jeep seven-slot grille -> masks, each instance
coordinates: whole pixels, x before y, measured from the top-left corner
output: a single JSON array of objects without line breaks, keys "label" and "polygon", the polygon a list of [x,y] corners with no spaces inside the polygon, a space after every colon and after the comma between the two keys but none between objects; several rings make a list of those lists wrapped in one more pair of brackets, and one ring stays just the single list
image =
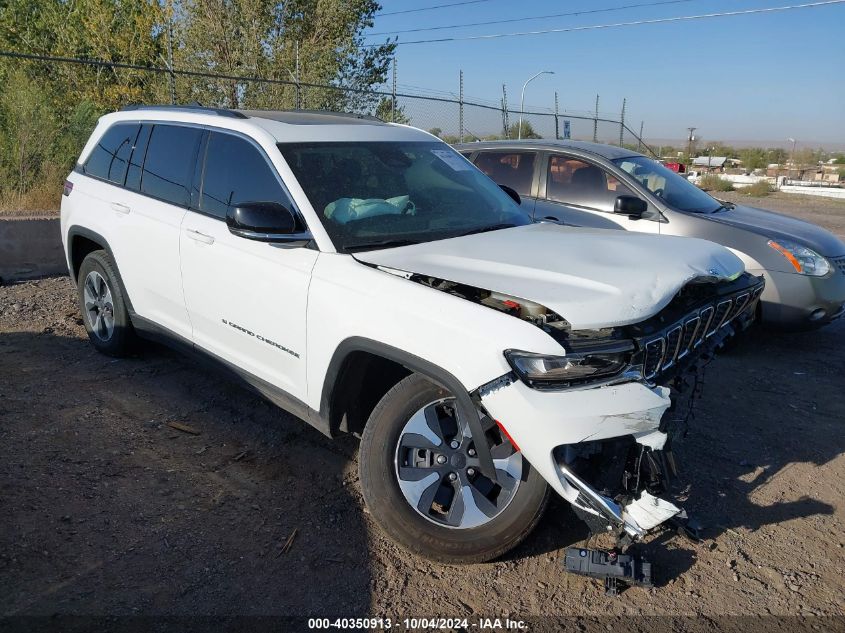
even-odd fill
[{"label": "jeep seven-slot grille", "polygon": [[746,291],[712,305],[707,305],[684,316],[667,327],[659,334],[650,338],[644,337],[643,376],[648,380],[654,379],[662,372],[670,368],[688,355],[705,340],[711,337],[718,331],[744,312],[758,299],[763,290],[762,284],[750,292]]},{"label": "jeep seven-slot grille", "polygon": [[708,338],[714,334],[724,322],[733,304],[732,300],[728,299],[717,304],[711,325],[706,334]]},{"label": "jeep seven-slot grille", "polygon": [[732,319],[742,313],[742,312],[748,305],[751,297],[751,293],[743,293],[738,296],[735,300],[735,304],[730,316],[728,320]]},{"label": "jeep seven-slot grille", "polygon": [[667,345],[666,354],[667,355],[663,365],[663,369],[667,369],[674,364],[674,360],[677,356],[680,343],[682,339],[682,326],[678,325],[669,330],[666,336]]}]

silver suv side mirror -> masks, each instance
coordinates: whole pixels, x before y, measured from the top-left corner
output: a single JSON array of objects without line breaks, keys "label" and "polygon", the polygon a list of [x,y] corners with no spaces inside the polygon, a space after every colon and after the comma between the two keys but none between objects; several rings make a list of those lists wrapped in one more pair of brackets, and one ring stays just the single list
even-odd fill
[{"label": "silver suv side mirror", "polygon": [[614,206],[614,213],[627,215],[631,219],[639,220],[648,211],[648,204],[643,200],[635,196],[622,195],[616,198]]}]

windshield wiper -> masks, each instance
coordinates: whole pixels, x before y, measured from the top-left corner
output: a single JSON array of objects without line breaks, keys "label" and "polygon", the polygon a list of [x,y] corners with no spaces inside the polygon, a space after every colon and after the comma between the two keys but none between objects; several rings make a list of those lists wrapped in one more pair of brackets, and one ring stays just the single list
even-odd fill
[{"label": "windshield wiper", "polygon": [[504,229],[516,227],[518,225],[511,223],[502,223],[479,228],[473,229],[469,231],[459,234],[455,237],[460,237],[487,232]]},{"label": "windshield wiper", "polygon": [[721,204],[710,213],[716,213],[722,210],[728,211],[734,209],[736,205],[730,202],[720,200],[716,200]]},{"label": "windshield wiper", "polygon": [[345,248],[345,252],[355,252],[365,250],[374,250],[384,248],[391,248],[418,244],[421,242],[408,239],[398,239],[396,240],[388,240],[373,242],[356,244]]}]

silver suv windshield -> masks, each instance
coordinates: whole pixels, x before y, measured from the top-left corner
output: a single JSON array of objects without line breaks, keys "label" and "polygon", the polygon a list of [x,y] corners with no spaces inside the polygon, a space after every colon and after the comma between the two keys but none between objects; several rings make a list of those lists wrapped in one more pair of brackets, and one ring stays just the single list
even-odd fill
[{"label": "silver suv windshield", "polygon": [[720,209],[722,204],[681,176],[655,161],[644,156],[632,156],[613,160],[612,162],[631,175],[644,187],[672,207],[682,211],[698,213],[711,213]]},{"label": "silver suv windshield", "polygon": [[463,157],[443,142],[371,142],[281,143],[278,147],[326,229],[338,251],[350,252],[425,242],[528,224],[532,221],[507,194]]}]

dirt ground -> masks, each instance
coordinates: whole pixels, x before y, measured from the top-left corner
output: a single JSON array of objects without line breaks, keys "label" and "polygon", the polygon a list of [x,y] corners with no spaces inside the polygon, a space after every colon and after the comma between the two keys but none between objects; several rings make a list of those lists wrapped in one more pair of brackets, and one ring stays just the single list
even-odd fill
[{"label": "dirt ground", "polygon": [[750,197],[743,194],[739,191],[714,193],[715,197],[739,204],[771,210],[788,215],[795,215],[824,227],[841,237],[845,237],[845,199],[838,199],[807,195],[776,192],[764,197]]},{"label": "dirt ground", "polygon": [[[565,504],[555,500],[534,535],[502,561],[458,568],[431,563],[403,552],[379,531],[364,507],[357,485],[355,438],[332,441],[218,375],[164,348],[149,346],[137,357],[118,361],[97,354],[87,342],[68,278],[49,278],[0,288],[0,615],[307,615],[408,617],[485,615],[498,617],[639,615],[703,615],[711,624],[718,615],[826,615],[845,616],[845,445],[844,440],[845,321],[809,334],[756,333],[735,350],[716,359],[707,370],[704,393],[687,436],[675,449],[687,487],[685,506],[708,526],[705,541],[698,545],[668,533],[652,537],[644,547],[657,569],[659,587],[634,588],[611,600],[596,582],[561,572],[561,556],[565,547],[586,542],[587,533]],[[831,225],[845,218],[845,205],[837,218],[823,209],[813,211]],[[168,426],[172,421],[191,426],[195,435]]]}]

